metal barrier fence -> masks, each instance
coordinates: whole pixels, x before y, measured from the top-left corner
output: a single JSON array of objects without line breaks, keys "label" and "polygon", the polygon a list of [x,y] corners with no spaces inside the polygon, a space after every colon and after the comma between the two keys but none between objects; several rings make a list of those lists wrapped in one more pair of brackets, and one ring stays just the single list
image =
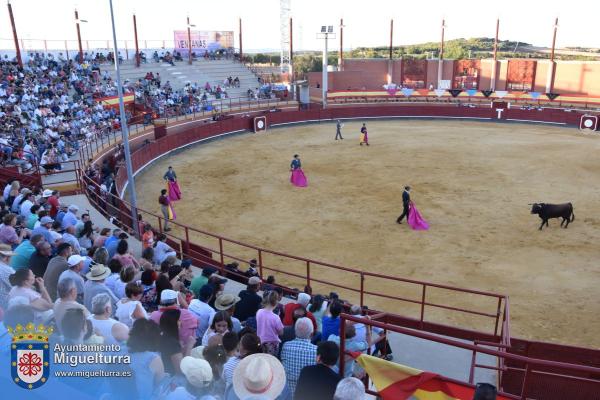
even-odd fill
[{"label": "metal barrier fence", "polygon": [[[508,348],[502,344],[478,342],[471,344],[443,337],[429,333],[412,330],[398,325],[392,321],[400,316],[387,313],[372,314],[369,318],[344,314],[339,315],[341,319],[340,326],[340,370],[342,375],[345,368],[345,359],[342,355],[347,353],[345,349],[345,328],[347,323],[361,323],[369,327],[377,327],[381,329],[414,337],[454,348],[462,349],[472,352],[472,356],[468,384],[474,388],[474,372],[475,367],[499,370],[499,387],[501,394],[512,399],[533,399],[556,400],[572,399],[585,400],[597,399],[600,392],[600,368],[538,359],[512,354],[501,350]],[[480,365],[475,363],[477,354],[484,354],[496,357],[499,361],[499,366]],[[505,380],[503,375],[508,372],[520,374],[516,383],[513,378],[510,383],[510,391],[505,391]],[[464,385],[464,382],[444,377],[443,380]],[[510,367],[505,365],[519,363],[523,368]],[[372,391],[367,388],[367,392],[377,396],[377,392]],[[483,346],[499,347],[498,351]]]},{"label": "metal barrier fence", "polygon": [[[255,257],[261,276],[273,274],[288,282],[288,288],[306,285],[324,288],[336,288],[357,304],[364,305],[376,299],[414,307],[414,320],[418,329],[431,328],[429,317],[436,319],[436,315],[457,313],[473,317],[474,330],[486,325],[485,336],[478,336],[456,327],[457,334],[497,342],[510,343],[508,315],[508,301],[506,297],[498,294],[469,290],[400,278],[335,265],[303,257],[295,256],[247,244],[182,224],[176,221],[169,221],[174,230],[167,234],[169,240],[182,256],[192,258],[196,264],[211,264],[223,269],[227,262],[235,261],[246,264]],[[189,129],[144,145],[132,154],[132,162],[135,170],[164,153],[195,141],[206,139],[229,132],[250,129],[251,119],[243,117],[202,125],[190,125]],[[118,197],[107,193],[102,193],[97,184],[82,176],[83,185],[92,203],[124,226],[131,226],[129,204]],[[150,223],[162,233],[165,221],[163,216],[141,209],[137,209],[144,221]],[[381,281],[392,281],[405,288],[402,296],[381,292],[374,289]],[[452,296],[459,297],[471,296],[471,304],[483,303],[482,299],[486,299],[485,306],[479,309],[462,305],[450,305]],[[328,270],[340,272],[351,278],[345,284],[321,278],[321,273]],[[275,116],[290,115],[291,119],[309,116],[290,112],[271,114]],[[118,190],[123,189],[124,173],[123,169],[117,174]],[[95,148],[111,147],[107,143],[116,143],[108,140]],[[234,276],[231,271],[223,271]]]}]

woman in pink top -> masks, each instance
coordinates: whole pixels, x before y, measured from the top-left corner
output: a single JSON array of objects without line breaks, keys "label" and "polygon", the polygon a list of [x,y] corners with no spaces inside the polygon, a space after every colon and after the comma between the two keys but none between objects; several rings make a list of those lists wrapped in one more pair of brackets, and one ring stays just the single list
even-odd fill
[{"label": "woman in pink top", "polygon": [[133,255],[128,252],[128,244],[127,240],[121,239],[117,246],[116,253],[113,257],[113,259],[118,259],[121,263],[123,268],[126,268],[128,266],[132,266],[139,270],[139,264]]},{"label": "woman in pink top", "polygon": [[277,305],[279,300],[278,294],[274,291],[269,291],[264,295],[263,302],[263,308],[259,310],[256,315],[257,329],[257,333],[260,338],[265,353],[268,353],[274,356],[278,355],[280,340],[279,335],[283,333],[284,326],[280,318],[273,311]]}]

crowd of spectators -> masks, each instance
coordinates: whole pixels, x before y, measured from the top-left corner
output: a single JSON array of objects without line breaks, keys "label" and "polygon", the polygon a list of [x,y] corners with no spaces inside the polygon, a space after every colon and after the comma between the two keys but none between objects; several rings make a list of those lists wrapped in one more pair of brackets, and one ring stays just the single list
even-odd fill
[{"label": "crowd of spectators", "polygon": [[[130,237],[120,229],[108,230],[95,225],[87,212],[81,213],[76,205],[63,203],[57,191],[21,188],[18,181],[7,183],[0,202],[0,309],[5,318],[0,327],[0,337],[10,339],[6,326],[31,323],[55,327],[52,342],[64,344],[113,344],[122,346],[120,352],[131,356],[130,370],[134,373],[127,388],[135,398],[204,399],[245,399],[253,395],[266,399],[360,399],[364,394],[364,384],[353,377],[361,378],[364,374],[348,359],[344,377],[339,376],[339,315],[344,305],[333,293],[327,297],[302,293],[286,304],[282,304],[283,292],[271,275],[265,282],[259,277],[255,259],[243,273],[237,264],[228,266],[226,274],[238,274],[247,279],[247,287],[236,295],[223,292],[228,280],[207,265],[195,276],[189,260],[179,261],[162,233],[156,233],[149,224],[144,225],[141,252],[134,254],[130,247]],[[361,323],[346,328],[346,348],[361,352],[386,340],[384,335],[375,334]],[[361,309],[352,308],[352,312],[362,313]]]},{"label": "crowd of spectators", "polygon": [[119,128],[119,120],[116,110],[104,107],[96,100],[101,97],[116,95],[117,89],[115,84],[105,71],[101,73],[99,60],[93,59],[79,63],[72,59],[67,61],[62,55],[55,57],[51,54],[37,53],[30,55],[28,60],[21,69],[17,63],[6,58],[0,61],[0,155],[2,164],[18,165],[25,171],[37,162],[50,172],[61,168],[61,163],[67,161],[79,147],[80,143]]}]

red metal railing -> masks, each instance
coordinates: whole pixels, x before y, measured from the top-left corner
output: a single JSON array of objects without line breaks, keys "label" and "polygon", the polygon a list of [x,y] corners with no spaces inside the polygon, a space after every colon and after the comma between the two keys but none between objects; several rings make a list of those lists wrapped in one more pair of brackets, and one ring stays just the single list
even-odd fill
[{"label": "red metal railing", "polygon": [[[413,317],[418,329],[426,329],[435,317],[431,310],[446,314],[456,313],[472,317],[478,328],[484,325],[481,321],[489,321],[491,325],[486,330],[486,336],[478,338],[510,343],[510,334],[507,322],[508,299],[502,295],[395,277],[341,266],[284,253],[247,244],[209,232],[187,226],[176,221],[170,221],[171,226],[176,228],[167,235],[170,241],[183,256],[191,258],[198,263],[210,263],[222,269],[226,262],[236,261],[247,264],[251,258],[257,259],[260,273],[264,276],[271,274],[277,275],[291,287],[305,285],[340,289],[356,303],[364,305],[375,301],[392,301],[407,305],[414,305],[418,310]],[[145,145],[142,149],[132,154],[132,162],[135,170],[164,153],[183,145],[227,132],[248,129],[249,119],[237,118],[232,120],[197,126],[193,125],[187,130]],[[96,184],[83,176],[83,181],[92,202],[125,226],[131,226],[129,204],[119,198],[100,191]],[[415,296],[384,293],[370,289],[383,280],[392,281],[405,286],[407,293],[415,292]],[[488,298],[486,309],[451,303],[447,298],[453,294],[481,299],[470,304],[477,304]],[[138,209],[144,220],[163,232],[164,220],[162,216],[142,209]],[[348,277],[344,283],[322,279],[319,271],[339,271]],[[124,181],[124,168],[117,175],[117,181],[121,186]],[[292,121],[300,116],[286,113],[276,113],[272,115],[288,114]],[[474,337],[472,333],[460,332],[467,337]]]},{"label": "red metal railing", "polygon": [[[474,345],[425,332],[421,332],[405,328],[389,321],[400,317],[386,313],[380,313],[367,318],[345,314],[341,314],[340,331],[340,354],[348,354],[345,349],[345,328],[347,321],[354,323],[361,323],[365,325],[422,339],[440,344],[440,352],[444,351],[442,346],[462,349],[473,352],[468,385],[474,388],[474,367],[500,370],[500,373],[511,370],[521,372],[523,376],[517,388],[513,387],[511,392],[503,392],[503,384],[502,375],[499,375],[499,384],[500,394],[513,399],[540,399],[549,400],[580,399],[598,399],[597,395],[600,391],[600,368],[553,361],[544,360],[507,353],[506,351],[494,350],[483,346],[492,346],[502,348],[507,348],[502,344],[477,341]],[[478,353],[498,357],[500,368],[473,363]],[[539,382],[548,382],[548,378],[560,381],[560,385],[543,387]],[[522,364],[523,368],[501,367],[509,362]],[[340,356],[340,370],[342,375],[345,368],[345,357]],[[443,380],[463,384],[467,383],[444,377]],[[368,393],[377,395],[377,393],[366,388]],[[432,355],[430,360],[435,362],[435,355]]]}]

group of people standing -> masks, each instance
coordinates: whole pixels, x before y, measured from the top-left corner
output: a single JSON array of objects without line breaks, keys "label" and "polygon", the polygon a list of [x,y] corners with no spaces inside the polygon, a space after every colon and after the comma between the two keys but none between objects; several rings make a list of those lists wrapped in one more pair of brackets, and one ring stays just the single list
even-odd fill
[{"label": "group of people standing", "polygon": [[[396,223],[401,224],[405,216],[410,227],[415,230],[427,230],[429,227],[427,222],[423,219],[410,198],[410,186],[405,186],[404,190],[402,194],[403,210],[402,214],[397,218]],[[290,173],[291,171],[290,182],[297,187],[304,187],[308,186],[308,181],[301,167],[302,165],[299,155],[295,153],[290,165]],[[361,147],[364,144],[369,145],[367,126],[363,122],[360,132],[360,138],[359,143]],[[344,139],[341,132],[343,125],[340,120],[337,120],[335,140],[342,140]]]}]

